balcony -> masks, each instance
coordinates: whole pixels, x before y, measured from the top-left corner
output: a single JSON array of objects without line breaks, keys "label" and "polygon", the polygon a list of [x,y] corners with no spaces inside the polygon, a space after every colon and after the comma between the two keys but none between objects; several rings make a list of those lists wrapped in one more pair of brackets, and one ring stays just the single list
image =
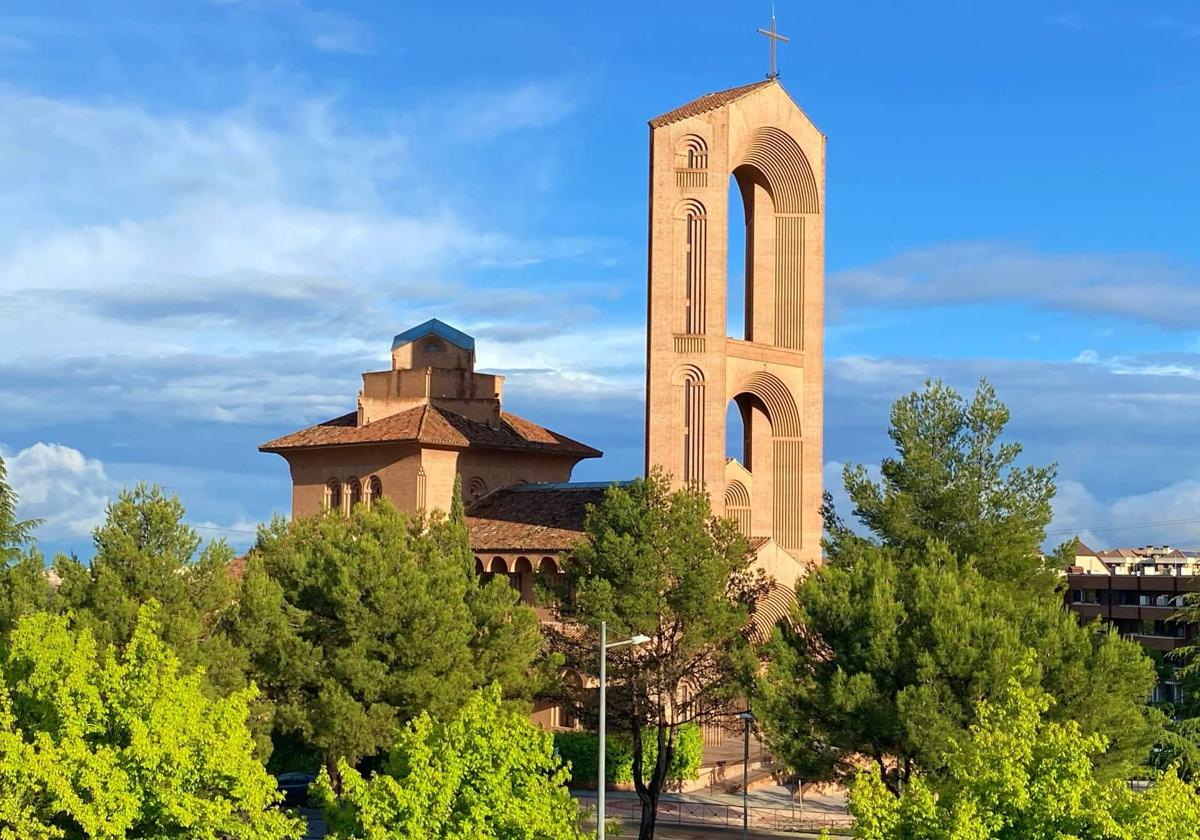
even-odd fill
[{"label": "balcony", "polygon": [[1157,651],[1168,652],[1172,651],[1186,644],[1186,639],[1181,637],[1150,635],[1131,633],[1127,637],[1141,644],[1148,649]]}]

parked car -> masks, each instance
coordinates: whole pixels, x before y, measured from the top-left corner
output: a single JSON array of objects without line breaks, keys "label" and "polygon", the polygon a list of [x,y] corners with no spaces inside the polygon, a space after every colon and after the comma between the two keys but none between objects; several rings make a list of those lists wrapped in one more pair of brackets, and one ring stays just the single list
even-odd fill
[{"label": "parked car", "polygon": [[316,779],[316,773],[305,771],[292,771],[278,774],[275,776],[278,788],[284,795],[284,804],[289,807],[300,807],[308,805],[308,788]]}]

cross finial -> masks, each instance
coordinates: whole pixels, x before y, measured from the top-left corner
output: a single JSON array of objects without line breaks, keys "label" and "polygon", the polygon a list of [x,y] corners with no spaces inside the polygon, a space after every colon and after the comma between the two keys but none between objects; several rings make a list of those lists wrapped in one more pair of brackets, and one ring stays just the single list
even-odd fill
[{"label": "cross finial", "polygon": [[758,33],[768,37],[770,40],[770,71],[766,78],[771,79],[776,79],[779,75],[776,62],[776,50],[777,42],[782,42],[787,43],[791,41],[788,37],[781,35],[777,32],[774,5],[772,3],[772,11],[771,26],[770,30],[760,28],[756,29]]}]

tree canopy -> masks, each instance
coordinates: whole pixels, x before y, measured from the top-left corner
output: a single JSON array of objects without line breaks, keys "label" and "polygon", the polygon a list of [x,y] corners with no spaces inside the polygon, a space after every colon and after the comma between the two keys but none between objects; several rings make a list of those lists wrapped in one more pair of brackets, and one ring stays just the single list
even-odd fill
[{"label": "tree canopy", "polygon": [[862,755],[877,763],[882,781],[897,793],[915,773],[938,774],[948,745],[961,738],[974,719],[977,700],[1000,693],[1029,649],[1035,651],[1035,668],[1027,676],[1056,699],[1051,715],[1057,720],[1075,719],[1085,735],[1102,734],[1108,749],[1095,759],[1101,773],[1122,775],[1143,761],[1161,729],[1162,715],[1146,705],[1155,680],[1154,665],[1138,645],[1097,624],[1082,627],[1067,609],[1040,553],[1053,495],[1053,468],[1017,467],[1018,445],[1002,440],[1008,413],[985,382],[969,403],[941,383],[929,383],[924,391],[899,400],[893,410],[890,433],[898,455],[883,462],[881,483],[872,482],[864,467],[846,468],[846,488],[868,533],[856,533],[827,505],[827,561],[797,586],[796,629],[782,628],[770,645],[770,665],[760,682],[757,705],[770,744],[805,778],[851,778]]},{"label": "tree canopy", "polygon": [[22,556],[24,549],[32,540],[33,530],[41,523],[37,520],[17,520],[16,513],[19,497],[8,481],[6,464],[0,456],[0,566],[4,566]]},{"label": "tree canopy", "polygon": [[139,484],[131,489],[124,489],[107,508],[105,521],[92,533],[95,552],[89,564],[60,555],[53,566],[62,581],[59,590],[62,606],[71,611],[79,625],[88,628],[99,644],[126,645],[132,637],[141,608],[152,600],[161,605],[158,631],[187,669],[204,665],[206,680],[220,693],[245,687],[245,657],[231,644],[221,624],[234,601],[236,585],[229,571],[235,552],[223,539],[204,543],[196,531],[184,522],[185,510],[177,496],[165,494],[158,485]]},{"label": "tree canopy", "polygon": [[274,704],[276,733],[315,749],[337,785],[340,758],[350,766],[390,745],[399,726],[426,710],[438,718],[451,714],[475,688],[499,674],[515,682],[531,667],[538,631],[536,619],[511,588],[479,587],[465,569],[455,526],[443,519],[408,518],[382,499],[369,508],[358,505],[348,518],[330,514],[286,523],[279,519],[264,529],[246,564],[238,600],[229,622],[234,641],[247,651],[253,672]]},{"label": "tree canopy", "polygon": [[341,795],[336,795],[326,773],[317,781],[334,840],[381,840],[393,837],[424,838],[428,840],[567,840],[580,837],[580,811],[566,787],[568,771],[554,752],[552,736],[532,724],[524,714],[504,708],[498,684],[474,693],[461,709],[441,722],[424,712],[400,731],[380,772],[367,779],[343,761],[340,765]]},{"label": "tree canopy", "polygon": [[[729,714],[731,700],[744,696],[759,661],[750,635],[749,612],[755,598],[765,590],[765,580],[751,570],[751,558],[746,540],[731,521],[713,517],[706,494],[695,489],[670,490],[668,477],[658,474],[607,490],[603,500],[587,515],[584,540],[576,547],[560,592],[559,608],[571,621],[556,631],[554,647],[563,653],[567,666],[593,683],[598,677],[599,624],[607,620],[610,641],[644,633],[651,641],[641,646],[616,648],[609,653],[609,714],[614,731],[627,730],[633,742],[634,785],[643,804],[640,837],[653,837],[654,815],[681,724],[716,720]],[[656,760],[648,777],[643,771],[642,754],[647,737],[655,741]],[[594,702],[594,693],[580,687],[575,698],[581,705]]]},{"label": "tree canopy", "polygon": [[[873,481],[865,466],[848,464],[844,469],[845,488],[855,515],[879,544],[905,551],[923,551],[929,539],[944,541],[955,556],[978,558],[982,575],[1008,586],[1053,587],[1053,580],[1041,559],[1041,548],[1055,490],[1056,466],[1018,466],[1021,444],[1001,439],[1011,415],[990,384],[982,380],[970,402],[938,380],[894,403],[888,433],[896,449],[896,456],[882,459],[879,482]],[[829,552],[834,555],[855,535],[834,518],[831,524]]]},{"label": "tree canopy", "polygon": [[275,784],[256,757],[246,718],[253,688],[216,700],[205,694],[199,672],[184,673],[176,656],[157,636],[157,608],[141,608],[124,651],[99,646],[89,629],[73,629],[66,617],[40,613],[19,620],[0,663],[0,835],[31,840],[58,838],[164,838],[266,840],[299,837],[302,824],[275,807],[279,798]]},{"label": "tree canopy", "polygon": [[851,790],[850,809],[856,819],[855,836],[863,840],[1050,840],[1069,837],[1079,840],[1154,840],[1165,837],[1197,837],[1200,820],[1200,794],[1170,771],[1143,792],[1135,792],[1121,780],[1103,780],[1096,775],[1093,759],[1106,748],[1103,735],[1086,735],[1074,721],[1054,722],[1044,714],[1054,701],[1038,688],[1029,688],[1030,680],[1013,679],[1005,692],[981,703],[966,737],[948,746],[944,773],[937,779],[916,775],[898,798],[890,792],[876,770],[862,775]]}]

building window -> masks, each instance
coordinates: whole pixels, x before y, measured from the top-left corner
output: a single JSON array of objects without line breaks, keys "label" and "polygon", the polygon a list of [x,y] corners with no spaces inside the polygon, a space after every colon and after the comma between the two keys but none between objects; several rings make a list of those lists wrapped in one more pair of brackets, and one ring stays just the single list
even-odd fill
[{"label": "building window", "polygon": [[327,483],[325,491],[325,509],[330,511],[341,512],[342,508],[342,490],[341,483],[335,479],[331,479]]},{"label": "building window", "polygon": [[363,496],[362,485],[359,479],[355,477],[350,479],[349,486],[349,497],[350,509],[352,510],[363,501]]},{"label": "building window", "polygon": [[426,353],[439,353],[443,351],[444,347],[441,342],[435,341],[430,341],[425,344],[424,349]]},{"label": "building window", "polygon": [[376,475],[370,479],[368,487],[368,506],[370,506],[382,498],[383,494],[381,481]]}]

